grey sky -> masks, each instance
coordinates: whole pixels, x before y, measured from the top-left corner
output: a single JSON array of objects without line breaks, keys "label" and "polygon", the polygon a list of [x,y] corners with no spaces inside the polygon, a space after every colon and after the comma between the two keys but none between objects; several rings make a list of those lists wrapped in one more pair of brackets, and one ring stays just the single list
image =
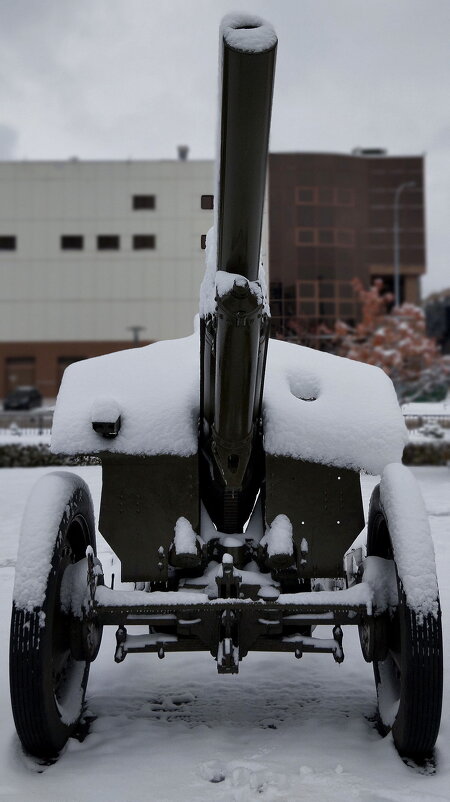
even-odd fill
[{"label": "grey sky", "polygon": [[277,29],[279,44],[271,142],[272,151],[294,150],[349,152],[354,146],[385,146],[390,153],[426,154],[428,247],[428,274],[423,283],[424,293],[450,285],[450,113],[450,0],[247,0],[241,3],[215,0],[0,0],[0,158],[65,159],[75,155],[83,159],[174,158],[177,144],[189,144],[191,158],[213,157],[215,147],[218,28],[222,15],[237,8],[262,15]]}]

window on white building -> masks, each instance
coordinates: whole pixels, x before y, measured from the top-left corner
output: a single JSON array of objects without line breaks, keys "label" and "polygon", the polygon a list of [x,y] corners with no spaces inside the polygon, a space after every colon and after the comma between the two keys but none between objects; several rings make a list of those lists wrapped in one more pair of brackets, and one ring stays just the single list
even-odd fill
[{"label": "window on white building", "polygon": [[214,196],[212,195],[202,195],[201,198],[201,209],[208,210],[213,210],[214,208]]},{"label": "window on white building", "polygon": [[97,250],[118,250],[120,247],[120,237],[117,235],[104,235],[97,235]]},{"label": "window on white building", "polygon": [[83,236],[79,235],[62,235],[60,243],[62,250],[82,250],[84,246],[84,240]]},{"label": "window on white building", "polygon": [[16,236],[10,235],[0,235],[0,250],[11,251],[16,250],[17,243]]},{"label": "window on white building", "polygon": [[156,239],[155,235],[151,234],[141,234],[137,235],[133,235],[133,250],[152,249],[156,249]]},{"label": "window on white building", "polygon": [[133,210],[154,210],[156,207],[156,199],[155,195],[134,195],[132,199],[132,206]]}]

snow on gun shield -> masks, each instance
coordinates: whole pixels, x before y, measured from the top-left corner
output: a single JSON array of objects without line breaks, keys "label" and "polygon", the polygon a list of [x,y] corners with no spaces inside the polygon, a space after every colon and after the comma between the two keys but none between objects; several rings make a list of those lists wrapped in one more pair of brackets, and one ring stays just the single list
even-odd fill
[{"label": "snow on gun shield", "polygon": [[[417,486],[400,461],[407,434],[390,380],[379,369],[269,338],[269,309],[259,260],[272,95],[277,40],[272,27],[255,16],[226,16],[221,27],[221,113],[214,230],[208,235],[206,271],[200,294],[200,331],[187,338],[162,342],[73,364],[65,372],[54,416],[52,448],[56,453],[100,455],[103,480],[99,530],[121,561],[121,581],[134,583],[134,591],[114,586],[95,556],[95,532],[89,490],[77,476],[57,473],[44,476],[28,503],[18,557],[11,634],[11,698],[16,727],[25,749],[44,758],[57,754],[79,723],[90,663],[97,655],[103,625],[116,625],[116,662],[133,652],[210,651],[221,673],[235,673],[248,651],[329,652],[338,663],[343,660],[342,625],[358,625],[364,658],[374,664],[381,731],[392,731],[399,752],[417,757],[428,755],[438,734],[442,688],[440,611],[431,540]],[[383,476],[372,497],[368,528],[368,558],[351,544],[364,527],[359,470]],[[427,594],[416,594],[405,540],[415,536],[415,561],[427,575]],[[402,519],[402,507],[416,510],[416,527]],[[148,624],[148,635],[132,635],[134,625]],[[52,571],[34,576],[34,565],[50,565]],[[326,637],[312,636],[325,624],[333,629]],[[53,497],[49,505],[40,502],[46,495]],[[36,532],[46,535],[36,545]]]}]

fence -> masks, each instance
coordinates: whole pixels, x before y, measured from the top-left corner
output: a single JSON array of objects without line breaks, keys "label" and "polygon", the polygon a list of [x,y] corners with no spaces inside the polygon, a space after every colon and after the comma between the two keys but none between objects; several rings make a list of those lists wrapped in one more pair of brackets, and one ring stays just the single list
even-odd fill
[{"label": "fence", "polygon": [[35,411],[6,411],[0,412],[0,437],[3,442],[7,441],[14,442],[27,438],[37,438],[35,437],[50,438],[53,415],[53,409],[39,409]]},{"label": "fence", "polygon": [[[34,411],[0,412],[0,439],[3,443],[7,442],[16,443],[23,441],[29,438],[46,440],[50,439],[53,415],[53,409],[45,409]],[[402,409],[406,426],[412,434],[425,429],[434,425],[443,429],[450,429],[450,402],[445,402],[441,404],[406,404]]]}]

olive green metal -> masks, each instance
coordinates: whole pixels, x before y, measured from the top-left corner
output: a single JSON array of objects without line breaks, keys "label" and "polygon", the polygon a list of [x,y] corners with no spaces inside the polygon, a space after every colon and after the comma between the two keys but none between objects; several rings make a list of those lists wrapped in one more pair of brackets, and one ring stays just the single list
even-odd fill
[{"label": "olive green metal", "polygon": [[262,221],[276,52],[276,46],[263,52],[255,53],[246,53],[232,49],[223,41],[223,48],[220,157],[218,211],[218,269],[241,274],[254,281],[258,278]]},{"label": "olive green metal", "polygon": [[261,52],[251,53],[229,47],[224,38],[222,57],[222,83],[220,158],[218,176],[217,242],[217,269],[239,274],[232,289],[217,299],[217,314],[201,322],[200,486],[202,499],[215,525],[224,533],[242,532],[262,483],[264,472],[261,421],[261,402],[269,328],[262,293],[249,286],[259,275],[260,248],[276,49],[276,45]]},{"label": "olive green metal", "polygon": [[[217,269],[236,274],[226,291],[217,294],[215,309],[200,320],[200,410],[198,455],[187,458],[165,455],[149,457],[103,453],[103,485],[99,529],[122,562],[122,580],[141,584],[132,601],[105,587],[96,589],[95,612],[100,623],[117,624],[115,661],[119,662],[132,652],[156,652],[164,658],[165,652],[206,649],[215,657],[219,673],[237,673],[239,662],[250,650],[290,651],[300,658],[304,652],[331,652],[338,663],[343,659],[341,624],[356,624],[368,618],[366,605],[352,603],[345,591],[330,605],[328,594],[308,593],[317,577],[343,578],[343,556],[364,525],[359,475],[352,471],[263,453],[262,399],[269,330],[268,308],[258,278],[265,180],[276,46],[258,53],[237,51],[223,41],[220,163],[216,227],[218,236]],[[265,529],[280,513],[288,517],[293,529],[293,551],[274,555],[260,542]],[[180,517],[188,519],[196,535],[196,548],[177,553],[174,544],[175,525]],[[244,567],[253,559],[261,570],[262,584],[249,580]],[[313,625],[333,625],[333,638],[311,637]],[[126,628],[148,624],[149,634],[136,636]],[[215,578],[205,567],[223,563]],[[230,539],[223,535],[245,533],[245,537]],[[143,590],[166,590],[156,595]],[[245,529],[251,515],[252,526]]]},{"label": "olive green metal", "polygon": [[261,378],[257,363],[264,357],[260,350],[261,328],[263,317],[262,306],[247,284],[246,288],[236,287],[218,301],[218,309],[216,339],[216,356],[214,420],[211,447],[227,488],[231,490],[242,490],[245,475],[252,452],[254,427],[260,414],[260,404],[261,386],[257,383]]},{"label": "olive green metal", "polygon": [[355,471],[282,457],[266,456],[266,471],[265,500],[266,520],[269,526],[278,514],[285,514],[293,526],[293,537],[297,572],[300,577],[344,577],[343,556],[364,526],[364,519],[359,474]]},{"label": "olive green metal", "polygon": [[[230,633],[238,647],[237,664],[228,666],[218,666],[219,673],[237,673],[238,663],[251,651],[272,651],[297,653],[332,653],[334,649],[329,637],[328,627],[339,627],[343,625],[359,625],[367,616],[366,606],[362,604],[347,605],[341,602],[337,591],[335,604],[320,604],[320,593],[314,594],[318,603],[263,604],[259,601],[234,599],[232,604],[223,605],[223,599],[207,604],[151,604],[152,594],[136,592],[136,604],[126,606],[110,605],[102,598],[95,605],[96,614],[102,625],[119,624],[123,642],[127,644],[119,661],[124,658],[126,653],[155,652],[162,656],[166,653],[185,651],[209,651],[217,660],[227,616],[232,616],[232,625]],[[133,626],[138,624],[142,634],[142,626],[147,624],[151,630],[148,638],[141,634],[133,637]],[[309,635],[302,639],[301,631],[315,625],[314,638]],[[324,634],[321,625],[328,626]]]},{"label": "olive green metal", "polygon": [[[231,292],[218,300],[218,313],[216,343],[218,362],[215,378],[215,406],[214,415],[217,422],[216,429],[217,436],[226,442],[239,442],[246,439],[251,434],[255,416],[258,412],[256,392],[257,366],[262,308],[255,295],[251,293],[248,287],[235,287]],[[230,398],[240,398],[240,414],[236,416],[236,410],[228,402]]]},{"label": "olive green metal", "polygon": [[179,517],[185,517],[198,532],[199,511],[198,468],[197,456],[183,458],[169,455],[142,457],[122,455],[106,454],[102,458],[102,491],[99,530],[120,558],[122,566],[122,581],[150,581],[163,588],[169,580],[169,554],[174,535],[175,525]]},{"label": "olive green metal", "polygon": [[230,292],[218,299],[218,310],[216,316],[202,324],[202,423],[200,435],[200,485],[202,499],[214,523],[221,532],[241,533],[250,514],[263,480],[264,461],[262,447],[261,404],[268,332],[268,320],[261,302],[245,281],[245,286],[235,286]]},{"label": "olive green metal", "polygon": [[[259,629],[257,634],[279,634],[284,627],[287,635],[300,626],[346,624],[358,625],[367,618],[367,606],[361,603],[343,604],[339,597],[341,591],[336,591],[336,603],[322,603],[320,593],[314,593],[317,603],[283,603],[273,602],[262,605],[261,600],[250,601],[246,598],[233,600],[233,608],[242,617],[248,621],[248,626]],[[128,626],[145,624],[164,631],[175,628],[180,636],[195,635],[196,630],[200,630],[205,621],[215,622],[225,608],[222,600],[215,600],[208,604],[201,603],[175,604],[169,601],[165,604],[155,604],[149,594],[137,591],[134,604],[121,605],[117,603],[114,591],[110,591],[113,603],[109,604],[102,598],[96,601],[95,607],[99,622],[103,625],[110,625],[122,623]]]}]

